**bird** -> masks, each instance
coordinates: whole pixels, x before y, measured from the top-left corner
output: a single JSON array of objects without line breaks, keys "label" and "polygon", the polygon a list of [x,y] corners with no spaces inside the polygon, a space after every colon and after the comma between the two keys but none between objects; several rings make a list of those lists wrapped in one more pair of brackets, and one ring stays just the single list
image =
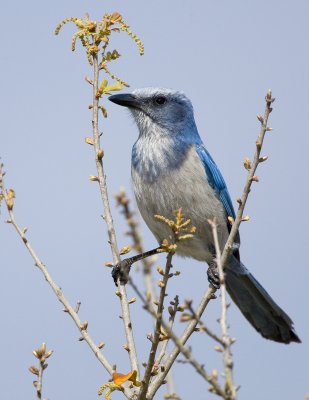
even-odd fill
[{"label": "bird", "polygon": [[[197,229],[192,239],[178,242],[176,252],[179,256],[192,258],[208,264],[208,280],[213,287],[219,288],[220,284],[215,260],[216,256],[212,231],[208,221],[215,218],[217,226],[220,249],[222,251],[228,238],[231,227],[229,217],[235,218],[235,213],[230,195],[223,177],[215,162],[206,148],[199,134],[194,117],[194,110],[191,102],[183,92],[164,88],[140,88],[131,93],[117,94],[108,97],[111,102],[129,109],[138,128],[139,136],[132,149],[131,174],[137,206],[146,224],[157,240],[159,244],[170,235],[170,228],[154,217],[158,214],[173,219],[175,210],[182,208],[183,212]],[[225,282],[228,293],[248,321],[264,338],[281,343],[301,342],[294,329],[292,320],[276,303],[240,260],[240,239],[238,234],[233,247],[233,251],[224,268]]]}]

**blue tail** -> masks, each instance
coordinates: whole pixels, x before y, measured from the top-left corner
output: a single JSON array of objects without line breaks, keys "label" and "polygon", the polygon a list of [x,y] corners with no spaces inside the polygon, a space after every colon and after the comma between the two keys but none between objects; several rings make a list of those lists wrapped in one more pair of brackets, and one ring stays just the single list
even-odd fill
[{"label": "blue tail", "polygon": [[293,328],[293,323],[289,316],[278,306],[266,291],[253,276],[242,263],[232,256],[225,270],[225,278],[227,290],[233,300],[245,317],[258,332],[264,337],[271,340],[284,343],[297,342],[301,342]]}]

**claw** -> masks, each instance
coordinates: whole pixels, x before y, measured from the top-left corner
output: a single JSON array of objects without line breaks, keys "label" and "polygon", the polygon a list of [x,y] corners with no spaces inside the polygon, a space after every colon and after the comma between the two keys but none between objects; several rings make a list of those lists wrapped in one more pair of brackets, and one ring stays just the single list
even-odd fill
[{"label": "claw", "polygon": [[123,285],[127,284],[129,278],[129,274],[130,270],[132,264],[127,262],[129,261],[125,259],[126,260],[123,260],[114,266],[112,270],[112,277],[116,286],[117,286],[118,278],[119,280],[121,285]]},{"label": "claw", "polygon": [[220,287],[220,280],[216,264],[211,264],[208,269],[207,271],[208,279],[209,283],[216,289],[219,289]]}]

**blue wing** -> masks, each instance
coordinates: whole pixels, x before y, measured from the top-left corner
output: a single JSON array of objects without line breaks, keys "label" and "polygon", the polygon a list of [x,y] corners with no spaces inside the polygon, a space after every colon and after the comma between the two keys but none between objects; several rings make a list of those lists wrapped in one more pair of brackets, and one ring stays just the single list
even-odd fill
[{"label": "blue wing", "polygon": [[209,184],[215,190],[223,205],[225,209],[228,216],[235,218],[235,214],[232,202],[227,189],[226,184],[220,171],[211,156],[203,145],[197,145],[196,148],[198,154],[204,166]]}]

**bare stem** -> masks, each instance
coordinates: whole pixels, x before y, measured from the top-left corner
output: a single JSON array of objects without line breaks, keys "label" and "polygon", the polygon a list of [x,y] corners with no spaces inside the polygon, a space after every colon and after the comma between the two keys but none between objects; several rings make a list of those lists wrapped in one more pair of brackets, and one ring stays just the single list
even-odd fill
[{"label": "bare stem", "polygon": [[148,360],[146,369],[143,380],[143,385],[140,393],[138,399],[141,400],[145,400],[154,364],[155,358],[159,343],[160,339],[162,322],[163,318],[164,303],[166,291],[167,284],[169,277],[170,270],[172,266],[171,261],[172,261],[173,253],[168,253],[167,258],[163,279],[161,282],[161,286],[158,305],[156,315],[156,321],[153,338],[152,339],[152,344]]},{"label": "bare stem", "polygon": [[36,385],[36,389],[37,399],[41,400],[42,398],[42,389],[43,375],[44,367],[43,369],[44,363],[45,362],[40,361],[38,372],[38,377]]},{"label": "bare stem", "polygon": [[240,225],[243,220],[243,215],[245,207],[251,188],[252,182],[256,181],[255,177],[255,173],[257,168],[259,164],[265,160],[260,158],[260,155],[263,144],[264,138],[267,131],[272,130],[267,125],[269,116],[272,110],[271,106],[275,99],[271,96],[273,95],[270,89],[265,96],[266,105],[265,108],[264,117],[258,115],[258,118],[261,124],[261,128],[260,132],[256,141],[256,149],[251,167],[250,166],[248,174],[241,198],[238,201],[239,205],[237,213],[236,218],[232,225],[231,231],[228,238],[221,256],[221,262],[223,269],[232,251],[234,242],[239,229]]},{"label": "bare stem", "polygon": [[187,307],[191,313],[192,317],[197,321],[198,321],[200,328],[201,331],[204,332],[210,337],[217,342],[222,345],[222,339],[205,325],[201,320],[200,318],[199,320],[195,312],[195,311],[192,306],[191,301],[187,301],[186,304]]},{"label": "bare stem", "polygon": [[[172,310],[172,314],[169,319],[169,323],[168,325],[170,330],[172,330],[175,318],[179,304],[179,298],[177,294],[174,299],[174,304]],[[169,340],[167,339],[165,340],[164,340],[159,354],[157,359],[157,363],[160,364],[162,360],[165,355],[167,348]],[[171,392],[174,393],[174,392],[175,391]]]},{"label": "bare stem", "polygon": [[221,298],[221,311],[220,324],[222,333],[222,337],[221,342],[223,347],[223,351],[225,383],[225,394],[224,399],[229,400],[237,400],[236,388],[233,381],[233,359],[231,351],[231,346],[233,342],[228,332],[227,313],[227,306],[225,278],[221,261],[221,257],[220,248],[218,237],[217,226],[215,221],[209,221],[211,226],[213,235],[216,254],[216,260],[220,282]]},{"label": "bare stem", "polygon": [[[99,85],[99,68],[97,55],[95,54],[93,58],[94,77],[93,78],[93,103],[92,112],[93,141],[94,147],[96,164],[98,175],[99,186],[104,210],[104,219],[106,223],[113,260],[114,264],[118,264],[120,259],[116,237],[113,221],[110,208],[106,181],[106,177],[104,171],[102,159],[102,150],[100,146],[99,117],[99,99],[97,96]],[[118,290],[121,296],[119,296],[122,312],[122,320],[123,320],[130,360],[132,370],[136,370],[139,376],[139,368],[138,361],[134,339],[128,300],[126,292],[125,286],[120,284],[118,279]]]}]

